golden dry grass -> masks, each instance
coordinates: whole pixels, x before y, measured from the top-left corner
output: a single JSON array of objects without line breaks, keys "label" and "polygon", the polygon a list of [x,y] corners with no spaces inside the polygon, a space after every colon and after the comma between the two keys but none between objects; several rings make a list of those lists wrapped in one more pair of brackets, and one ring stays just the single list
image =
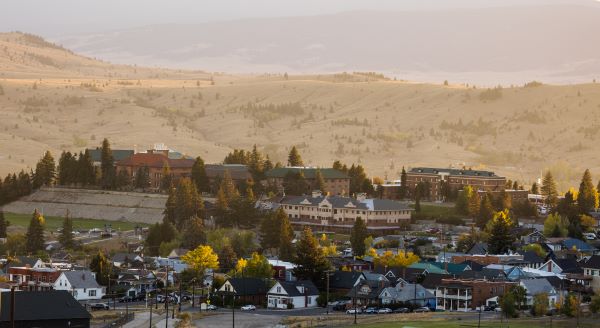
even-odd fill
[{"label": "golden dry grass", "polygon": [[[462,85],[440,85],[411,83],[358,74],[319,76],[237,76],[114,65],[75,55],[65,50],[41,45],[14,34],[0,34],[0,82],[5,94],[0,96],[0,174],[32,167],[45,149],[51,149],[57,158],[61,150],[77,151],[98,146],[104,137],[109,137],[114,148],[145,149],[158,142],[190,155],[200,155],[208,162],[219,162],[233,148],[249,148],[255,143],[277,160],[283,161],[290,145],[298,146],[307,164],[325,166],[336,160],[363,163],[372,175],[395,179],[402,166],[463,166],[495,170],[511,179],[530,183],[545,169],[552,169],[564,188],[575,184],[586,167],[599,174],[600,153],[596,145],[600,136],[600,85],[594,83],[568,86],[503,87],[501,99],[481,99],[482,90]],[[248,104],[261,105],[296,103],[302,104],[303,112],[284,115],[263,110],[252,112],[241,109]]]}]

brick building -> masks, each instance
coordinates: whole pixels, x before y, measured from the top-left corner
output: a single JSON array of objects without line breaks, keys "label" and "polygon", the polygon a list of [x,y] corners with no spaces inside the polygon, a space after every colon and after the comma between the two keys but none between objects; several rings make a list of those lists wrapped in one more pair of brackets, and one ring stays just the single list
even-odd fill
[{"label": "brick building", "polygon": [[512,286],[517,283],[505,281],[496,281],[473,279],[442,279],[440,283],[435,290],[436,302],[438,310],[453,311],[462,311],[467,312],[481,306],[489,305],[487,301],[495,297],[502,296]]},{"label": "brick building", "polygon": [[320,170],[322,176],[325,184],[325,190],[322,190],[323,193],[327,193],[331,195],[347,195],[350,188],[350,177],[342,172],[332,168],[323,168],[297,167],[286,167],[282,168],[275,168],[267,172],[266,173],[267,183],[276,186],[279,191],[284,191],[284,182],[287,174],[301,172],[304,176],[308,184],[306,194],[310,194],[311,191],[318,189],[316,178],[317,171]]},{"label": "brick building", "polygon": [[244,184],[253,178],[249,170],[247,165],[239,164],[205,164],[205,170],[206,174],[209,180],[209,184],[211,187],[211,191],[215,194],[217,193],[220,183],[226,171],[228,172],[233,182],[238,189],[238,190],[243,191],[242,188],[246,188]]},{"label": "brick building", "polygon": [[476,190],[490,191],[492,192],[505,190],[506,178],[498,176],[493,172],[476,170],[462,169],[429,168],[421,167],[417,167],[407,171],[407,187],[410,194],[414,196],[414,191],[418,183],[423,183],[429,186],[430,190],[429,194],[431,199],[443,199],[441,187],[443,183],[447,183],[450,190],[460,190],[466,186],[471,186]]},{"label": "brick building", "polygon": [[195,160],[187,158],[169,158],[169,150],[150,150],[146,153],[137,153],[125,159],[116,162],[116,173],[124,170],[134,179],[139,168],[148,167],[150,179],[151,188],[159,189],[164,167],[169,166],[175,184],[180,178],[187,177],[191,177],[191,171],[194,164]]},{"label": "brick building", "polygon": [[53,268],[29,267],[10,267],[7,272],[9,280],[17,284],[20,290],[37,291],[52,290],[55,281],[60,276],[60,272]]}]

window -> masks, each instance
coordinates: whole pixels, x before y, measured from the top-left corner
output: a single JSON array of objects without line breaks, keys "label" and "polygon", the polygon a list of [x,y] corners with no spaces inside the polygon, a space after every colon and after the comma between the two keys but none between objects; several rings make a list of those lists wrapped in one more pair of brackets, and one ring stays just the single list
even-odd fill
[{"label": "window", "polygon": [[276,287],[277,293],[281,293],[281,287],[277,287],[277,289]]},{"label": "window", "polygon": [[96,291],[95,289],[91,289],[88,291],[88,295],[92,297],[96,296]]}]

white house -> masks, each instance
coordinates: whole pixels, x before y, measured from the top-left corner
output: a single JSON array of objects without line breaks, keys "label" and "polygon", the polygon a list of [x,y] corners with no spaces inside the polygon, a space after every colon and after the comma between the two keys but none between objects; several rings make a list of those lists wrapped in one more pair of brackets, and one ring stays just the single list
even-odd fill
[{"label": "white house", "polygon": [[311,308],[317,306],[317,297],[319,296],[319,292],[315,285],[310,281],[279,281],[268,291],[267,296],[268,300],[267,307],[272,308],[286,309],[291,307],[296,308]]},{"label": "white house", "polygon": [[54,290],[62,290],[69,291],[77,301],[86,300],[100,300],[106,293],[106,289],[98,284],[95,278],[95,274],[90,271],[84,270],[86,271],[63,271],[54,283]]},{"label": "white house", "polygon": [[520,281],[520,285],[525,288],[526,292],[526,305],[529,306],[533,305],[533,301],[535,296],[542,293],[547,293],[549,305],[553,309],[559,300],[559,294],[553,286],[549,283],[547,279],[541,278],[537,279],[525,279]]}]

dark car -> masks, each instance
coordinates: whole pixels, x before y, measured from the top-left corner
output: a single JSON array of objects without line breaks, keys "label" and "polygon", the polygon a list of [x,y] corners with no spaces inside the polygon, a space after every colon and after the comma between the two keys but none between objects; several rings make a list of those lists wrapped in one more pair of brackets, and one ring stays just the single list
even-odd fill
[{"label": "dark car", "polygon": [[393,313],[408,313],[411,311],[408,308],[404,307],[400,308],[398,308],[394,310],[393,309]]},{"label": "dark car", "polygon": [[374,307],[371,307],[367,308],[364,312],[364,313],[369,314],[376,314],[378,310],[378,309]]},{"label": "dark car", "polygon": [[133,302],[134,300],[135,299],[131,296],[125,296],[121,298],[117,301],[120,303],[122,303]]}]

